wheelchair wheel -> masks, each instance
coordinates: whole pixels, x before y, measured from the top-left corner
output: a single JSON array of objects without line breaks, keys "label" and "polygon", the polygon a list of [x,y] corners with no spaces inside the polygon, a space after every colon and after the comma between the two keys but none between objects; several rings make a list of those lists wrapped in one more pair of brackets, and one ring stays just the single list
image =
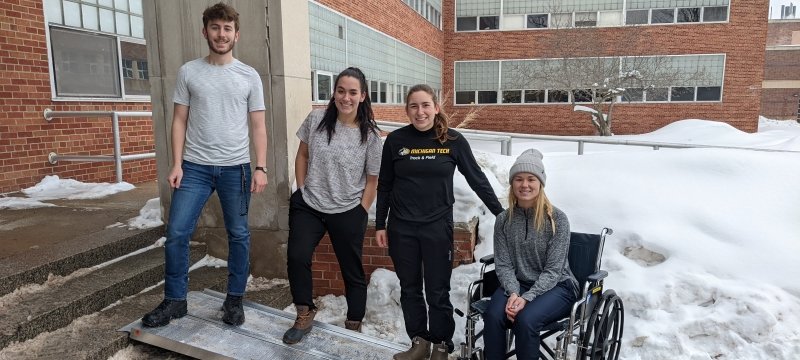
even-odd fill
[{"label": "wheelchair wheel", "polygon": [[597,303],[591,314],[586,330],[579,349],[577,359],[584,360],[617,360],[619,355],[624,322],[624,309],[622,301],[613,290],[608,290],[603,293],[601,301]]}]

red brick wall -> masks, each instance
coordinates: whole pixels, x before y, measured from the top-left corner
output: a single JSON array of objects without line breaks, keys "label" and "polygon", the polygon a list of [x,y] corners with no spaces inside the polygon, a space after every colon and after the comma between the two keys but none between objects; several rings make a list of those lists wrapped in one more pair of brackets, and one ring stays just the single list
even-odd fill
[{"label": "red brick wall", "polygon": [[800,117],[798,114],[798,109],[800,106],[800,87],[793,89],[764,89],[761,104],[761,112],[763,116],[773,119],[792,120],[796,120],[800,121]]},{"label": "red brick wall", "polygon": [[[587,56],[710,54],[727,53],[723,98],[723,102],[710,104],[620,104],[614,110],[613,132],[617,134],[629,134],[649,132],[680,119],[695,118],[724,121],[742,130],[751,132],[757,130],[764,59],[763,49],[766,43],[768,0],[731,0],[730,23],[601,28],[524,31],[454,32],[454,1],[444,1],[443,18],[445,53],[443,65],[443,94],[451,94],[444,108],[453,115],[456,123],[462,121],[465,114],[475,107],[469,106],[454,106],[452,101],[454,61],[471,60],[546,58],[553,50],[548,44],[557,43],[556,38],[595,38],[605,46],[602,52],[575,55]],[[561,135],[586,135],[594,133],[587,114],[571,112],[572,105],[495,105],[482,107],[472,128]],[[637,43],[618,44],[615,40],[630,38],[629,32],[638,32],[636,37],[647,40]]]},{"label": "red brick wall", "polygon": [[764,73],[764,80],[800,80],[800,46],[797,46],[795,50],[766,50]]},{"label": "red brick wall", "polygon": [[[313,297],[322,296],[327,294],[344,295],[344,284],[337,260],[328,236],[326,235],[315,250],[312,262]],[[363,251],[363,265],[368,283],[372,273],[377,269],[382,268],[394,271],[393,263],[388,254],[388,249],[378,247],[374,235],[374,227],[369,227],[365,236]],[[454,250],[453,267],[474,262],[473,256],[477,230],[477,223],[471,224],[456,224],[454,231]]]},{"label": "red brick wall", "polygon": [[[92,110],[150,111],[150,103],[68,102],[55,102],[51,100],[51,88],[47,55],[43,5],[41,0],[0,1],[0,101],[0,193],[12,192],[34,185],[47,175],[55,175],[87,182],[115,182],[114,163],[77,163],[61,162],[55,166],[48,163],[49,154],[113,155],[113,144],[110,118],[62,118],[48,122],[42,117],[45,107],[57,111]],[[120,125],[123,154],[129,154],[155,151],[151,119],[122,119]],[[155,179],[155,160],[142,160],[123,163],[123,177],[126,182],[136,183]]]},{"label": "red brick wall", "polygon": [[796,31],[800,31],[800,19],[795,20],[772,20],[768,23],[767,46],[784,45],[791,45],[792,41],[792,32]]}]

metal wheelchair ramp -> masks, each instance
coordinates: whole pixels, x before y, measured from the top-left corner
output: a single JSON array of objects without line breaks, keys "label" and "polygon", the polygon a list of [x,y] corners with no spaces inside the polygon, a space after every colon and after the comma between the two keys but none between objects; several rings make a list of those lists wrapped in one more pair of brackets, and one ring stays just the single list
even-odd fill
[{"label": "metal wheelchair ramp", "polygon": [[240,327],[229,326],[221,321],[222,312],[221,307],[226,295],[206,289],[202,292],[193,291],[188,294],[188,315],[180,319],[174,320],[167,326],[159,328],[143,328],[140,319],[120,329],[130,333],[130,338],[155,346],[200,359],[290,359],[294,360],[339,359],[390,359],[394,353],[406,350],[404,346],[379,339],[332,325],[315,321],[313,330],[298,344],[287,345],[282,342],[283,333],[294,324],[295,315],[254,303],[244,301],[244,307],[246,322]]}]

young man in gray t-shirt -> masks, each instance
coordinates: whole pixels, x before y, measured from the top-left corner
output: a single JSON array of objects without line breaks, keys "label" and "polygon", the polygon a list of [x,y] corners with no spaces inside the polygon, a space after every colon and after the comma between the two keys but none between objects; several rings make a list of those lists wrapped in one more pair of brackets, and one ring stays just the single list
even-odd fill
[{"label": "young man in gray t-shirt", "polygon": [[[267,144],[263,90],[259,74],[251,67],[242,63],[233,57],[232,50],[239,37],[239,22],[236,10],[225,4],[219,3],[206,9],[203,14],[203,35],[208,42],[209,56],[185,63],[179,70],[174,95],[174,110],[172,126],[172,167],[167,179],[173,191],[165,244],[165,298],[158,307],[143,317],[142,325],[151,327],[168,325],[169,320],[186,316],[189,257],[189,242],[202,209],[212,193],[217,192],[223,212],[229,247],[228,264],[229,270],[227,296],[223,306],[224,313],[222,320],[229,325],[241,325],[244,321],[242,301],[249,272],[249,259],[250,235],[247,215],[251,193],[261,192],[267,184],[266,169],[266,148]],[[256,154],[254,174],[251,170],[248,131]]]}]

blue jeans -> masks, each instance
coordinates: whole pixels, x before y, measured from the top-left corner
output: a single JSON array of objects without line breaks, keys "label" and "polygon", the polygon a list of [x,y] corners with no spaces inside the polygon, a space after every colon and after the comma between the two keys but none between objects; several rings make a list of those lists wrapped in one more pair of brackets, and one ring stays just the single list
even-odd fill
[{"label": "blue jeans", "polygon": [[249,274],[249,258],[250,236],[247,213],[249,208],[251,172],[249,163],[231,166],[220,166],[202,165],[184,161],[182,165],[183,175],[180,185],[173,193],[167,230],[165,248],[165,300],[184,300],[187,294],[189,261],[189,243],[202,210],[213,191],[217,191],[220,200],[228,239],[228,286],[227,291],[229,295],[243,296]]},{"label": "blue jeans", "polygon": [[[515,336],[516,358],[520,360],[538,360],[540,352],[540,331],[545,325],[568,316],[572,306],[578,298],[571,282],[566,280],[559,283],[553,288],[536,298],[525,306],[517,315],[513,323],[508,320],[505,313],[505,308],[508,299],[503,288],[498,288],[492,296],[488,310],[484,316],[484,329],[485,359],[489,360],[504,359],[506,348],[506,329],[511,328]],[[525,292],[530,288],[522,285],[520,291]]]}]

